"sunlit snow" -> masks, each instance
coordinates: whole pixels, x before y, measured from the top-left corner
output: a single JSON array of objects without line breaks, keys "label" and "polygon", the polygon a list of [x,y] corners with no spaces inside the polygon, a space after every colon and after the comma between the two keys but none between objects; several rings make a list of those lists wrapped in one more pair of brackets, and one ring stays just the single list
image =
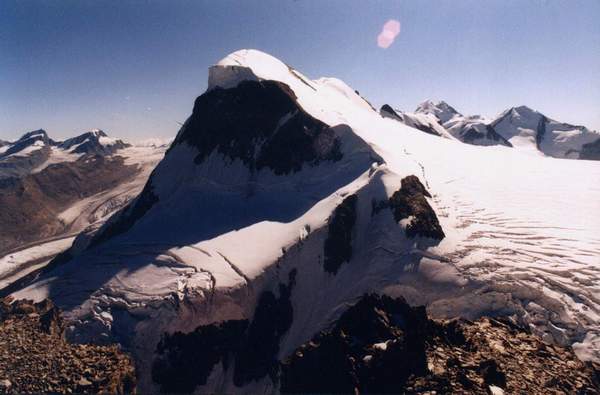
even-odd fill
[{"label": "sunlit snow", "polygon": [[[242,200],[241,191],[250,186],[246,168],[238,161],[227,161],[214,152],[200,167],[192,163],[196,153],[188,146],[176,146],[169,162],[162,162],[162,178],[157,179],[156,192],[164,200],[130,234],[84,257],[57,273],[58,278],[45,280],[15,294],[19,297],[45,297],[52,286],[61,302],[79,301],[67,314],[89,320],[103,320],[98,313],[116,304],[145,313],[144,303],[158,308],[171,295],[212,301],[210,314],[198,307],[182,307],[185,319],[151,310],[152,323],[138,325],[139,331],[191,330],[203,322],[242,317],[267,271],[271,274],[286,258],[302,266],[296,290],[304,304],[295,306],[295,319],[303,323],[292,326],[280,352],[290,351],[313,334],[308,330],[324,326],[357,292],[377,290],[405,296],[411,303],[426,304],[433,315],[476,317],[483,314],[513,314],[545,338],[564,344],[574,344],[580,358],[600,360],[600,220],[600,162],[533,156],[519,150],[501,146],[473,146],[427,134],[382,116],[348,86],[336,79],[311,80],[273,57],[259,51],[243,50],[228,56],[210,69],[208,89],[234,87],[242,80],[274,79],[289,85],[306,111],[331,126],[338,126],[354,144],[346,150],[364,161],[367,148],[384,160],[289,221],[264,220],[178,246],[164,242],[172,235],[165,224],[182,217],[189,221],[172,230],[182,236],[191,229],[197,230],[222,214],[215,207],[224,207],[238,213],[288,199],[306,199],[318,193],[324,174],[338,170],[333,166],[317,174],[308,169],[284,180],[262,170],[251,187],[273,200],[258,201],[256,207]],[[399,187],[399,179],[412,173],[418,176],[433,195],[431,201],[447,237],[433,248],[405,239],[392,238],[387,232],[398,225],[371,221],[371,202],[359,208],[358,234],[367,235],[355,242],[357,266],[342,269],[333,280],[324,273],[317,258],[321,254],[323,230],[334,207],[351,192],[367,198],[389,196]],[[209,196],[213,192],[228,201],[195,201],[193,196]],[[281,252],[298,244],[299,237],[303,243],[289,259]],[[85,302],[73,296],[97,289]],[[102,281],[93,282],[91,273],[103,274]],[[196,217],[186,218],[193,202]],[[314,237],[307,237],[303,230],[310,229]],[[122,268],[110,273],[110,267]]]}]

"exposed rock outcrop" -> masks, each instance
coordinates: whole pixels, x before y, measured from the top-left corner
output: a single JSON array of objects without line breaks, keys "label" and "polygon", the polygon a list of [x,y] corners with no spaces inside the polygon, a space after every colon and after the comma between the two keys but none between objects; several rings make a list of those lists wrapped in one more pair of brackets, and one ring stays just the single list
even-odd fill
[{"label": "exposed rock outcrop", "polygon": [[583,145],[579,158],[581,159],[594,160],[600,160],[600,138],[594,142],[586,144]]},{"label": "exposed rock outcrop", "polygon": [[223,369],[227,370],[233,365],[233,384],[240,387],[252,381],[268,376],[275,381],[279,368],[278,355],[281,337],[287,332],[293,321],[293,310],[291,302],[291,294],[295,284],[296,270],[291,270],[287,284],[279,283],[279,295],[267,290],[260,295],[252,320],[231,320],[199,327],[193,332],[185,334],[179,332],[164,335],[157,348],[157,355],[152,368],[152,378],[160,387],[161,392],[166,393],[192,392],[197,386],[206,384],[209,375],[218,363],[222,363]]},{"label": "exposed rock outcrop", "polygon": [[324,243],[324,270],[335,275],[344,262],[349,262],[352,256],[352,233],[356,219],[356,206],[358,198],[357,195],[350,195],[344,199],[340,205],[335,209],[329,221],[328,230],[328,235]]},{"label": "exposed rock outcrop", "polygon": [[600,389],[597,373],[592,367],[579,361],[570,350],[545,344],[515,325],[486,317],[475,322],[463,321],[435,321],[428,319],[424,307],[411,308],[401,299],[393,299],[386,296],[367,295],[343,314],[331,329],[320,333],[299,348],[282,363],[281,393],[434,393],[475,393],[479,394],[498,393],[528,393],[532,394],[565,393],[594,394]]},{"label": "exposed rock outcrop", "polygon": [[199,385],[205,384],[215,365],[222,361],[226,369],[229,367],[229,355],[240,349],[244,333],[248,326],[248,320],[231,320],[226,322],[202,326],[188,334],[177,332],[171,335],[164,336],[157,348],[158,357],[155,361],[152,368],[152,379],[159,384],[162,392],[175,393],[191,393]]},{"label": "exposed rock outcrop", "polygon": [[512,147],[511,143],[495,131],[493,127],[477,116],[470,117],[465,117],[450,121],[445,124],[444,125],[450,133],[465,143],[475,145],[481,145],[485,146],[494,145],[503,145],[508,147]]},{"label": "exposed rock outcrop", "polygon": [[438,240],[442,240],[445,236],[434,211],[424,197],[432,197],[416,176],[412,175],[401,180],[401,188],[395,192],[389,200],[389,205],[393,213],[395,220],[405,227],[406,235],[411,238],[416,236],[427,237]]},{"label": "exposed rock outcrop", "polygon": [[322,122],[312,117],[299,106],[294,92],[285,84],[275,81],[243,81],[234,88],[227,89],[215,88],[196,98],[193,113],[172,146],[186,142],[200,150],[195,159],[196,163],[201,163],[215,149],[220,153],[233,159],[240,159],[252,169],[270,168],[278,175],[299,171],[303,165],[317,164],[319,161],[328,160],[336,161],[342,158],[338,141],[333,130]]},{"label": "exposed rock outcrop", "polygon": [[24,300],[14,301],[4,298],[0,303],[0,393],[110,393],[121,394],[130,393],[135,390],[135,370],[131,359],[116,346],[100,346],[68,343],[63,336],[63,324],[59,311],[49,299],[39,303]]}]

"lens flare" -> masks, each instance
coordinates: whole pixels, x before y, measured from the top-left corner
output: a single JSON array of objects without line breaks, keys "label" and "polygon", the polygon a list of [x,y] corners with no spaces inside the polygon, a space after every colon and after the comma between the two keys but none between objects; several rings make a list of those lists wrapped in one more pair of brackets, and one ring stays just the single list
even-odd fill
[{"label": "lens flare", "polygon": [[394,19],[390,19],[383,25],[382,30],[379,34],[377,38],[377,45],[381,48],[387,49],[394,41],[399,34],[400,32],[400,22]]}]

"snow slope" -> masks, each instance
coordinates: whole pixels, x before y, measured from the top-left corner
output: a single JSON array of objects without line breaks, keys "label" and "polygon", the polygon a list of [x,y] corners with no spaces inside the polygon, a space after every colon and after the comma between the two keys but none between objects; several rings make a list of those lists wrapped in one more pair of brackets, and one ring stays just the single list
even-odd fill
[{"label": "snow slope", "polygon": [[[199,326],[230,319],[250,319],[265,290],[280,295],[293,272],[296,280],[291,295],[293,322],[278,342],[277,358],[283,358],[338,316],[347,304],[369,290],[403,295],[416,304],[426,303],[430,311],[439,316],[498,314],[513,315],[546,338],[574,346],[582,358],[600,360],[599,270],[600,242],[600,162],[563,160],[534,156],[503,146],[478,147],[432,136],[381,115],[342,81],[329,79],[311,80],[269,55],[252,49],[232,53],[210,69],[208,91],[196,101],[195,109],[139,197],[129,207],[111,218],[94,236],[81,236],[65,261],[14,296],[40,299],[49,296],[65,310],[72,325],[71,338],[82,340],[115,339],[131,349],[138,360],[142,392],[157,391],[150,374],[156,344],[164,332],[191,331]],[[220,102],[213,98],[242,100],[255,92],[281,98],[276,104],[295,96],[296,110],[282,110],[268,134],[237,135],[220,145],[213,140],[217,134],[201,134],[220,125],[210,123],[213,112],[201,118],[203,108]],[[447,237],[440,241],[422,237],[411,238],[405,233],[411,218],[397,223],[387,208],[376,209],[400,188],[401,179],[414,173],[434,196],[429,200]],[[354,199],[351,258],[333,274],[324,270],[324,245],[330,236],[329,226],[338,208]],[[216,364],[202,391],[230,392],[240,390],[232,380],[232,370]],[[314,139],[310,150],[284,140],[297,131],[293,122],[299,122]],[[266,391],[276,386],[267,376],[243,383],[244,392]],[[276,162],[269,162],[278,138],[296,149]],[[233,117],[271,117],[276,111],[243,114],[245,108],[223,107]],[[301,154],[309,158],[290,170],[277,167]],[[216,148],[204,152],[214,142]]]},{"label": "snow slope", "polygon": [[4,288],[21,277],[30,273],[44,266],[53,258],[58,254],[70,247],[75,238],[74,235],[45,242],[6,255],[0,258],[0,289]]}]

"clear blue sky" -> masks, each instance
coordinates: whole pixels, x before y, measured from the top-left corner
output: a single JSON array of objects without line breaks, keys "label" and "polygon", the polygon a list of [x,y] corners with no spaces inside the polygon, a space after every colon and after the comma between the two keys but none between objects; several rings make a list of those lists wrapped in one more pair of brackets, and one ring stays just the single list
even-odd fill
[{"label": "clear blue sky", "polygon": [[[55,138],[65,138],[92,128],[101,128],[114,136],[130,139],[173,136],[192,110],[193,100],[206,89],[207,67],[237,48],[257,48],[282,59],[310,77],[335,76],[343,79],[378,107],[387,102],[401,109],[412,110],[426,98],[443,99],[461,111],[492,116],[513,105],[526,104],[556,119],[600,129],[600,0],[458,0],[328,1],[324,0],[90,1],[0,1],[0,139],[13,139],[30,130],[44,128]],[[383,24],[391,18],[401,21],[401,32],[389,49],[378,48],[376,40]]]}]

